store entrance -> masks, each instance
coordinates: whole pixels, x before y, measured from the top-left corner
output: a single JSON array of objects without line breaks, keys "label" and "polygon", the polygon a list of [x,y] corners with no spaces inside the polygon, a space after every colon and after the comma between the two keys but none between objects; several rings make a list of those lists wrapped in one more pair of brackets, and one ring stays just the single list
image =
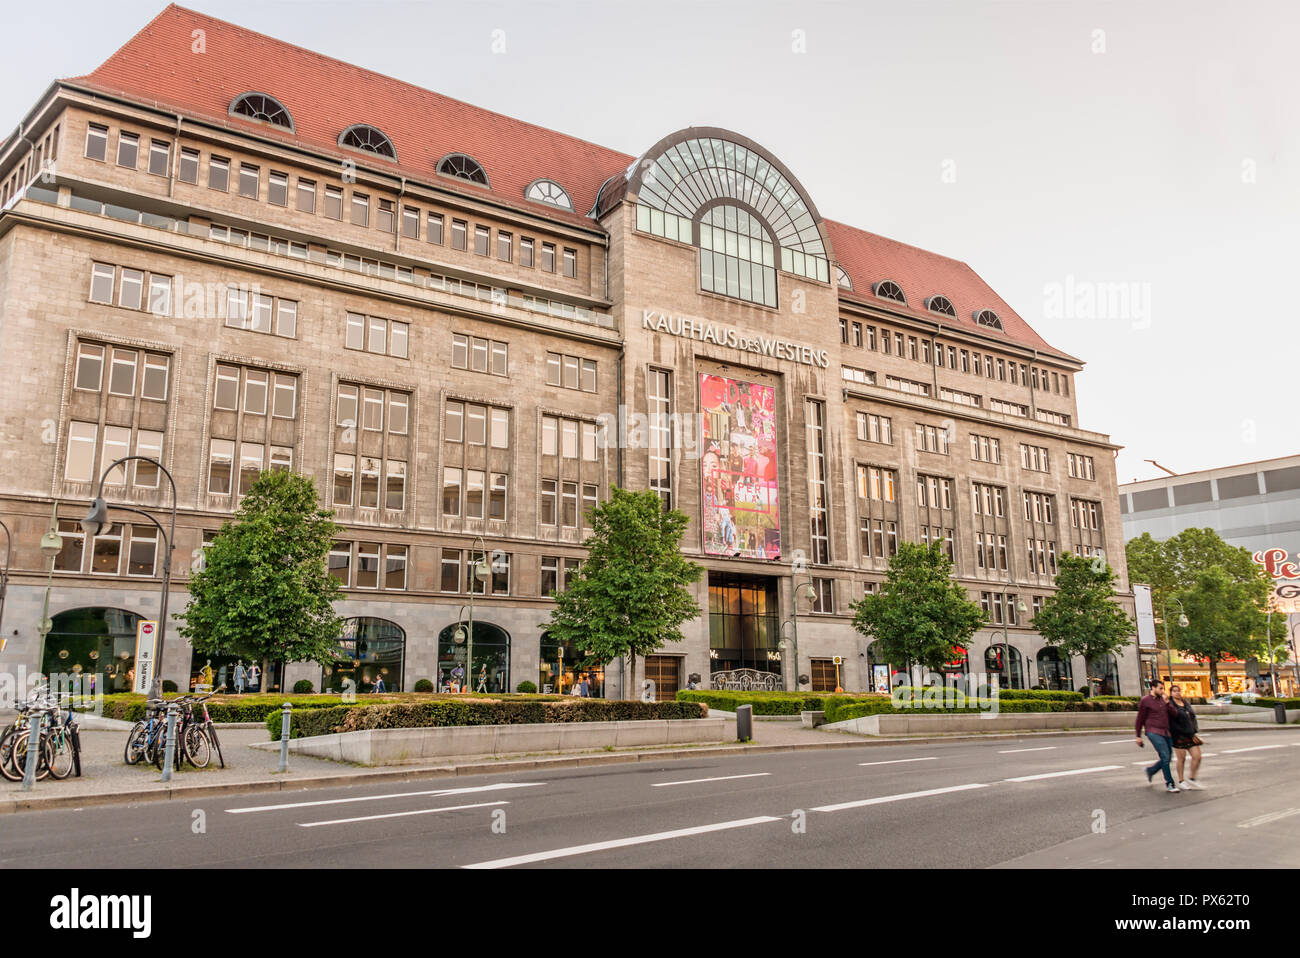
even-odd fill
[{"label": "store entrance", "polygon": [[747,688],[771,686],[774,690],[782,688],[782,657],[780,647],[780,625],[777,578],[769,576],[751,576],[709,572],[710,661],[711,686],[725,688],[737,683]]}]

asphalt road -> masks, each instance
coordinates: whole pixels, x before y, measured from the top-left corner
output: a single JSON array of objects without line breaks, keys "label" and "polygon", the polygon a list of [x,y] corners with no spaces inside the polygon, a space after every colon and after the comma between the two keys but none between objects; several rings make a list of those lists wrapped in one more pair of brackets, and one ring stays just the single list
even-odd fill
[{"label": "asphalt road", "polygon": [[24,813],[5,816],[0,831],[0,868],[41,867],[361,867],[913,867],[1300,866],[1300,729],[1207,735],[1203,790],[1172,794],[1146,782],[1139,764],[1154,760],[1150,746],[1139,750],[1128,735],[852,748],[512,773],[325,789]]}]

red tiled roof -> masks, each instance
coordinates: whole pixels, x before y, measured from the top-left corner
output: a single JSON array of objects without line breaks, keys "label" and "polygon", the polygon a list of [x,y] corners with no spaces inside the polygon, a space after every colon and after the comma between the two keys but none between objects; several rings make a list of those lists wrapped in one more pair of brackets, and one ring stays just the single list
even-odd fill
[{"label": "red tiled roof", "polygon": [[[902,310],[951,327],[956,327],[1072,359],[1046,342],[966,263],[827,219],[825,223],[839,264],[848,274],[854,286],[853,292],[840,288],[841,298]],[[890,279],[903,290],[907,303],[903,305],[874,296],[875,284]],[[940,294],[951,302],[957,315],[955,319],[931,312],[926,307],[926,300]],[[1003,325],[1003,331],[975,324],[975,312],[988,308],[997,314]]]},{"label": "red tiled roof", "polygon": [[[586,217],[601,183],[635,158],[440,95],[171,4],[95,71],[67,82],[143,101],[237,129],[248,130],[338,156],[365,161],[367,167],[383,170],[389,165],[382,159],[361,157],[338,146],[338,136],[347,127],[360,122],[378,128],[392,140],[398,157],[395,173],[427,182],[433,179],[437,162],[448,153],[464,153],[476,159],[486,170],[492,195],[505,202],[591,225]],[[293,116],[294,132],[227,113],[232,100],[248,91],[267,93],[281,102]],[[537,178],[552,178],[568,192],[576,209],[570,218],[552,206],[524,201],[524,189]],[[193,30],[204,30],[205,53],[193,53]],[[457,179],[446,184],[471,194],[484,189]]]},{"label": "red tiled roof", "polygon": [[[437,162],[450,152],[466,153],[483,165],[489,179],[489,190],[458,179],[444,184],[469,195],[486,192],[501,202],[562,220],[592,225],[587,216],[603,183],[621,175],[637,158],[459,101],[172,4],[92,73],[67,82],[344,158],[361,159],[368,168],[385,169],[388,163],[338,147],[338,135],[351,124],[366,123],[384,132],[394,144],[398,159],[393,172],[426,182],[433,179]],[[843,299],[882,304],[954,326],[1065,356],[1047,344],[967,264],[825,219],[834,252],[856,289],[839,291]],[[250,90],[275,96],[293,116],[294,131],[228,114],[230,103]],[[568,192],[576,209],[571,213],[523,199],[527,186],[540,177],[554,179]],[[906,293],[907,306],[875,298],[873,284],[887,279],[896,282]],[[946,295],[959,314],[954,321],[926,311],[924,301],[931,295]],[[978,309],[992,309],[1003,320],[1003,333],[974,324],[973,315]],[[205,53],[193,53],[195,30],[203,30]]]}]

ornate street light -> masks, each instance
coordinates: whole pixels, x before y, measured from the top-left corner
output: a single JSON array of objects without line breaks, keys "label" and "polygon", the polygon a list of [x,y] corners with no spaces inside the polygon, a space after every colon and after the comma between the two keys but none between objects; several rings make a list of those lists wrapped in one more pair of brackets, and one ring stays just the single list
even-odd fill
[{"label": "ornate street light", "polygon": [[52,508],[51,525],[40,541],[39,547],[42,554],[48,560],[47,585],[44,596],[41,620],[38,626],[39,642],[38,646],[37,669],[38,674],[43,674],[44,650],[48,634],[52,627],[52,622],[49,616],[49,603],[55,559],[62,549],[62,539],[57,530],[57,518],[58,504],[56,500]]},{"label": "ornate street light", "polygon": [[[465,691],[469,691],[472,681],[473,615],[473,607],[475,591],[475,580],[486,582],[490,574],[490,567],[486,559],[486,546],[482,536],[476,536],[475,541],[483,546],[479,553],[480,558],[475,561],[472,549],[470,553],[469,609],[468,630],[458,624],[454,637],[457,643],[466,642]],[[465,605],[460,610],[464,611]]]},{"label": "ornate street light", "polygon": [[[1171,683],[1173,678],[1171,649],[1169,637],[1167,608],[1170,601],[1177,606],[1180,613],[1178,623],[1180,627],[1185,628],[1190,624],[1180,601],[1176,598],[1165,597],[1162,602],[1162,621],[1164,628],[1166,644],[1166,652],[1168,679]],[[1211,694],[1217,694],[1218,690],[1214,689]]]}]

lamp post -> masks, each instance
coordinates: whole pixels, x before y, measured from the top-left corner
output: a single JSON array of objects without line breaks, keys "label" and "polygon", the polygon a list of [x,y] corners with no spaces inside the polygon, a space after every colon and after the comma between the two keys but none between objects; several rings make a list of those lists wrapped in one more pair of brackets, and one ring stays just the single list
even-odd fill
[{"label": "lamp post", "polygon": [[[473,624],[474,579],[486,582],[490,572],[486,558],[486,546],[482,536],[476,536],[475,541],[483,545],[479,553],[481,557],[475,562],[472,549],[470,553],[469,610],[468,631],[458,625],[457,638],[463,637],[467,644],[465,684],[465,691],[469,691],[473,681],[472,674]],[[460,610],[464,611],[465,605]]]},{"label": "lamp post", "polygon": [[47,584],[44,595],[41,619],[38,628],[39,641],[37,663],[37,674],[43,674],[44,652],[47,636],[52,627],[52,622],[49,617],[49,603],[53,569],[55,560],[62,548],[62,539],[57,532],[57,521],[58,503],[56,499],[52,508],[51,525],[40,541],[40,549],[44,557],[48,559]]},{"label": "lamp post", "polygon": [[[1176,598],[1165,597],[1162,601],[1162,622],[1165,632],[1168,679],[1172,683],[1172,662],[1171,649],[1169,637],[1167,607],[1171,601],[1176,605],[1180,614],[1178,621],[1179,627],[1187,628],[1189,621],[1181,602]],[[1218,689],[1211,689],[1211,695],[1217,694]]]},{"label": "lamp post", "polygon": [[[801,583],[795,578],[792,604],[793,608],[792,617],[784,621],[780,628],[783,633],[786,623],[791,624],[791,642],[793,665],[791,680],[791,691],[798,692],[799,686],[797,623],[799,598],[805,598],[810,602],[816,599],[816,591],[810,576]],[[783,648],[785,640],[783,636],[782,641]]]},{"label": "lamp post", "polygon": [[[147,513],[125,506],[116,507],[147,518],[156,526],[164,541],[164,561],[157,645],[155,655],[155,670],[152,686],[147,694],[150,699],[161,699],[163,666],[174,541],[174,532],[177,507],[176,485],[170,473],[158,460],[138,455],[123,457],[110,464],[100,477],[96,495],[87,514],[80,522],[89,542],[109,524],[108,506],[103,497],[103,485],[108,474],[115,468],[129,461],[134,460],[150,463],[166,476],[171,486],[172,492],[170,531],[164,531],[160,523]],[[125,483],[125,469],[123,479]]]},{"label": "lamp post", "polygon": [[12,549],[12,540],[9,528],[4,522],[0,520],[0,529],[4,530],[7,543],[4,566],[0,571],[0,642],[2,642],[2,636],[3,616],[8,580]]},{"label": "lamp post", "polygon": [[[1010,593],[1004,593],[1004,599],[1006,603],[1003,613],[1003,653],[1005,657],[1005,666],[1007,678],[1007,687],[1011,688],[1011,673],[1012,661],[1010,657],[1010,652],[1008,632],[1008,625],[1012,610],[1009,600]],[[1015,612],[1022,614],[1028,611],[1023,601],[1017,596],[1015,603]],[[1006,585],[1014,589],[1014,580],[1009,576]]]}]

